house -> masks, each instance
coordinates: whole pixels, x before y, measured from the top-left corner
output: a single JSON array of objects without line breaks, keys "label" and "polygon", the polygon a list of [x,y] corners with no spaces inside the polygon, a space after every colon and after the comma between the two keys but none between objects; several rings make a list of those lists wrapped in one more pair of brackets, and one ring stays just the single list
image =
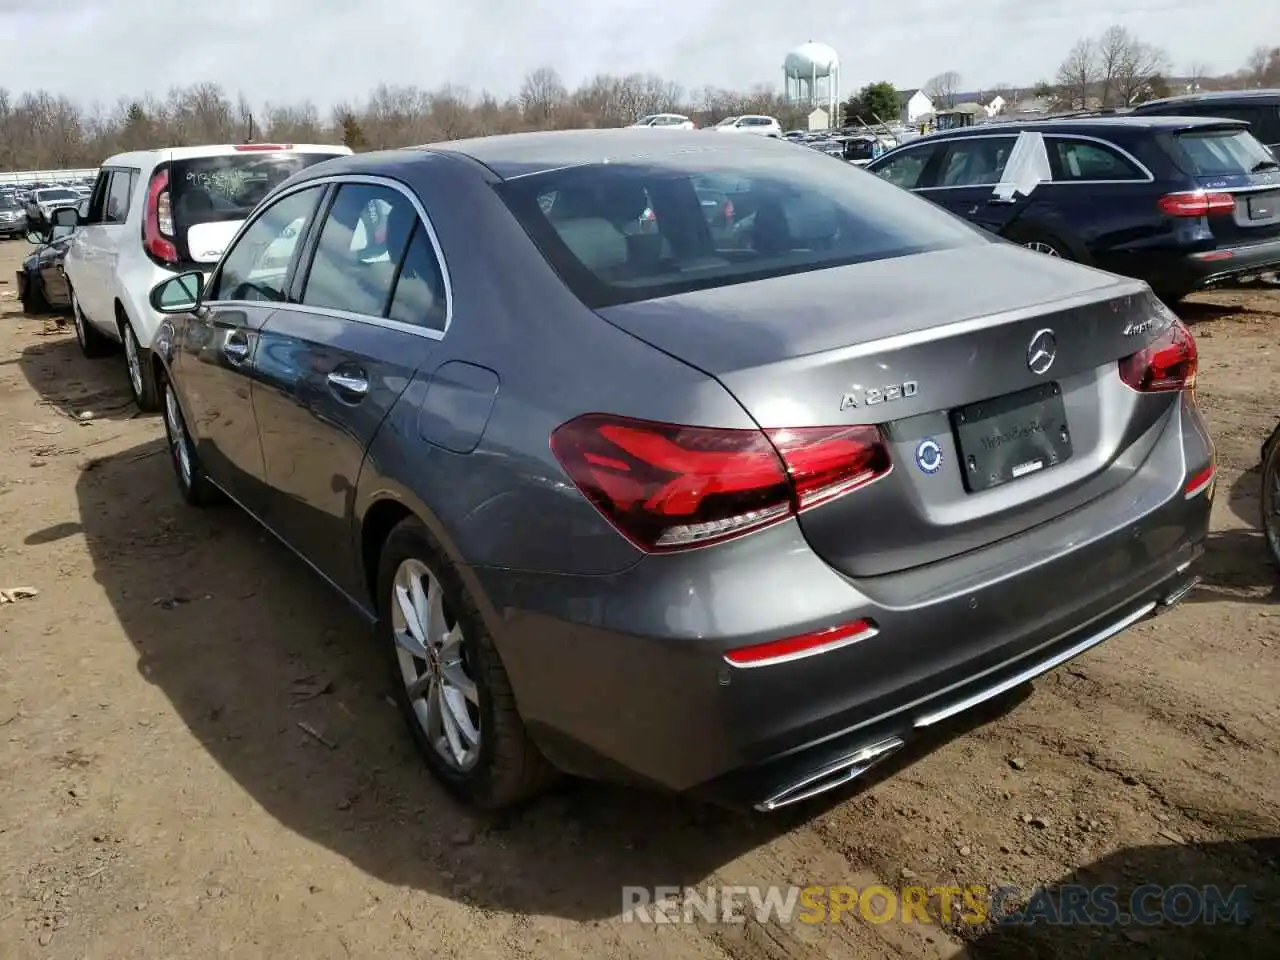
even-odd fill
[{"label": "house", "polygon": [[908,124],[915,125],[921,118],[934,113],[934,106],[931,100],[922,90],[914,88],[913,89],[901,90],[896,91],[898,100],[899,112],[899,121]]},{"label": "house", "polygon": [[830,129],[830,117],[826,110],[820,108],[816,108],[807,117],[808,131],[824,131]]},{"label": "house", "polygon": [[992,118],[1003,113],[1006,107],[1006,102],[1003,96],[997,94],[989,101],[984,104],[984,109],[988,117]]}]

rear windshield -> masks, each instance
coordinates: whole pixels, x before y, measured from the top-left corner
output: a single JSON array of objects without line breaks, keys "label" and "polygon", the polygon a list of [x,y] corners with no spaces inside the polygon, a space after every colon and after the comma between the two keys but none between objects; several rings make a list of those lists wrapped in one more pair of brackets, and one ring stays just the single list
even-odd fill
[{"label": "rear windshield", "polygon": [[325,153],[247,153],[207,157],[175,161],[171,165],[170,190],[176,228],[181,236],[192,225],[231,220],[243,220],[269,191],[299,170],[337,155]]},{"label": "rear windshield", "polygon": [[[878,178],[810,151],[781,149],[764,151],[713,151],[679,154],[654,160],[571,167],[511,180],[498,187],[506,203],[553,267],[582,301],[593,308],[862,262],[990,242],[980,232],[929,203]],[[728,203],[716,208],[705,203],[707,196],[724,196]]]},{"label": "rear windshield", "polygon": [[1276,157],[1248,130],[1185,131],[1176,135],[1176,139],[1190,166],[1189,172],[1198,176],[1235,176],[1277,168]]},{"label": "rear windshield", "polygon": [[58,188],[51,188],[47,189],[41,189],[36,191],[36,197],[37,201],[44,202],[67,200],[76,200],[81,199],[79,195],[70,189]]}]

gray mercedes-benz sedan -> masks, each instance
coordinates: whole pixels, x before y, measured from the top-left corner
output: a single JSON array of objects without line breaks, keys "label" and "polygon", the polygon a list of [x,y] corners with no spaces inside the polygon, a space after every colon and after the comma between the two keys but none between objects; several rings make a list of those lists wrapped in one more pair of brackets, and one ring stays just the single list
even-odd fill
[{"label": "gray mercedes-benz sedan", "polygon": [[989,237],[922,199],[810,150],[763,138],[620,130],[533,134],[460,141],[328,160],[286,180],[252,213],[211,274],[184,273],[152,291],[152,305],[168,315],[152,350],[179,487],[192,504],[225,495],[250,512],[376,623],[410,727],[435,775],[469,802],[495,808],[530,796],[557,771],[684,791],[729,804],[772,810],[846,783],[923,732],[1072,658],[1185,595],[1206,536],[1214,479],[1213,448],[1195,404],[1196,348],[1190,332],[1138,282],[1032,252]]}]

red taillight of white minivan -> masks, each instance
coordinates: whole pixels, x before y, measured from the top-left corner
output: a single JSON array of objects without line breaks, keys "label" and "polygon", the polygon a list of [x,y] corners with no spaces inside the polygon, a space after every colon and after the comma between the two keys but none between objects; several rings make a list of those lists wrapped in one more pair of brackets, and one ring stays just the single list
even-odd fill
[{"label": "red taillight of white minivan", "polygon": [[172,212],[169,171],[165,165],[154,170],[148,185],[143,223],[143,246],[149,257],[159,265],[169,267],[177,265],[179,261],[178,251],[174,241],[175,231]]}]

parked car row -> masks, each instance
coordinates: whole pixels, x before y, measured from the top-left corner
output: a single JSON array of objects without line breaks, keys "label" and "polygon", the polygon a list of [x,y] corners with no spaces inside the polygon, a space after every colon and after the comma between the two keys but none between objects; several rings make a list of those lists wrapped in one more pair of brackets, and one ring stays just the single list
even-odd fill
[{"label": "parked car row", "polygon": [[991,233],[1041,252],[1146,281],[1167,302],[1174,303],[1194,291],[1227,281],[1254,277],[1280,267],[1280,160],[1240,120],[1170,115],[1154,110],[1140,115],[1082,116],[974,126],[921,137],[870,162],[867,169],[899,186],[915,192]]},{"label": "parked car row", "polygon": [[947,720],[1038,676],[1177,601],[1193,586],[1215,488],[1213,447],[1195,403],[1196,349],[1192,335],[1143,283],[1007,244],[886,181],[772,137],[626,129],[524,134],[349,156],[342,147],[256,146],[127,154],[105,161],[87,208],[52,211],[68,238],[64,272],[81,348],[96,357],[120,341],[135,398],[161,410],[177,489],[193,506],[228,497],[304,558],[376,628],[409,729],[436,777],[459,796],[488,809],[521,801],[563,772],[687,792],[725,803],[772,811],[845,784]]}]

